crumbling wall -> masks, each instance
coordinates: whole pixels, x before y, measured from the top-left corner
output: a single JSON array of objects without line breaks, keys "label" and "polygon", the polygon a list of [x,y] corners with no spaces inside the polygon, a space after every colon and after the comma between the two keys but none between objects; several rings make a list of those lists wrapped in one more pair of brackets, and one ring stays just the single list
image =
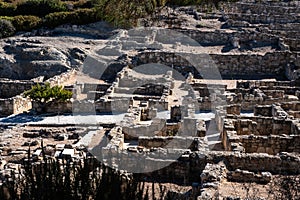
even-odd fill
[{"label": "crumbling wall", "polygon": [[20,94],[27,90],[30,90],[32,86],[36,84],[32,81],[22,81],[4,80],[0,80],[0,97],[3,98],[10,98]]},{"label": "crumbling wall", "polygon": [[63,73],[55,76],[45,81],[48,82],[49,82],[51,86],[59,85],[63,85],[70,84],[70,80],[72,83],[72,80],[76,80],[75,77],[76,79],[77,71],[75,70],[70,70],[68,71]]},{"label": "crumbling wall", "polygon": [[69,101],[65,102],[59,102],[53,101],[49,102],[44,105],[34,101],[32,103],[32,109],[37,112],[40,113],[61,113],[59,114],[68,113],[72,113],[72,102]]},{"label": "crumbling wall", "polygon": [[[288,63],[289,58],[293,56],[293,54],[286,52],[282,52],[278,51],[278,52],[267,53],[263,55],[255,54],[235,54],[231,55],[227,54],[209,54],[210,57],[215,63],[218,67],[221,75],[233,76],[234,75],[245,75],[249,76],[266,75],[277,75],[281,76],[284,71],[285,73],[285,67]],[[186,76],[190,73],[194,74],[195,79],[201,77],[201,72],[198,72],[196,68],[184,58],[181,56],[173,53],[167,52],[147,52],[140,53],[134,58],[136,67],[141,64],[152,63],[161,63],[174,68],[176,70],[183,75]],[[199,56],[207,57],[207,54],[200,54]],[[295,59],[290,59],[293,60],[295,63]]]},{"label": "crumbling wall", "polygon": [[246,21],[252,24],[261,24],[280,23],[295,23],[300,21],[300,17],[292,14],[288,15],[285,13],[284,13],[281,15],[275,15],[263,14],[259,14],[233,13],[228,13],[227,15],[230,19],[238,21]]},{"label": "crumbling wall", "polygon": [[256,116],[260,116],[271,117],[272,115],[272,105],[256,105],[254,108],[254,115]]},{"label": "crumbling wall", "polygon": [[14,108],[13,103],[14,103],[13,98],[10,98],[6,99],[0,99],[0,116],[7,116],[13,114],[13,106]]},{"label": "crumbling wall", "polygon": [[2,99],[0,99],[0,116],[8,116],[14,114],[19,114],[29,110],[32,108],[31,100],[29,98],[25,98],[21,96],[16,96],[12,98]]},{"label": "crumbling wall", "polygon": [[254,153],[250,154],[246,153],[224,152],[208,152],[209,156],[212,161],[216,162],[222,160],[226,163],[227,168],[232,171],[237,169],[246,170],[257,172],[267,171],[273,174],[299,174],[300,172],[299,163],[300,165],[300,159],[296,156],[292,154],[287,153],[283,153],[278,155],[271,155],[260,153]]},{"label": "crumbling wall", "polygon": [[128,139],[137,139],[141,136],[153,136],[157,134],[166,126],[166,120],[164,119],[156,119],[152,121],[151,124],[147,125],[140,125],[128,124],[124,126],[123,127],[123,133],[125,134],[125,138]]},{"label": "crumbling wall", "polygon": [[266,153],[272,155],[276,155],[277,153],[284,152],[295,152],[299,153],[300,152],[300,148],[299,144],[300,140],[300,136],[299,135],[289,136],[282,136],[276,135],[264,136],[244,135],[239,137],[238,142],[234,136],[235,140],[233,141],[242,143],[246,153]]},{"label": "crumbling wall", "polygon": [[[283,134],[290,135],[291,133],[291,129],[293,122],[291,119],[278,118],[274,117],[269,117],[255,116],[251,117],[243,116],[237,116],[227,115],[227,121],[231,121],[234,127],[234,131],[236,131],[237,135],[251,135],[249,134],[258,135],[278,135]],[[223,129],[224,131],[224,126]]]},{"label": "crumbling wall", "polygon": [[231,31],[231,32],[219,30],[209,31],[205,31],[201,30],[201,31],[190,29],[174,29],[177,31],[189,36],[200,44],[205,46],[208,45],[231,45],[232,41],[233,38],[237,38],[240,43],[246,43],[256,41],[254,42],[266,45],[276,45],[278,42],[278,37],[270,34],[247,31],[242,32],[238,31]]},{"label": "crumbling wall", "polygon": [[13,98],[13,114],[19,114],[29,110],[32,108],[32,104],[31,99],[22,97],[23,96],[17,96]]},{"label": "crumbling wall", "polygon": [[140,136],[138,139],[138,145],[149,149],[151,148],[155,148],[162,147],[160,148],[181,149],[190,149],[195,150],[195,146],[197,150],[203,148],[201,149],[206,149],[208,144],[203,141],[203,138],[193,137],[170,136],[165,137],[159,136],[150,137],[144,136]]}]

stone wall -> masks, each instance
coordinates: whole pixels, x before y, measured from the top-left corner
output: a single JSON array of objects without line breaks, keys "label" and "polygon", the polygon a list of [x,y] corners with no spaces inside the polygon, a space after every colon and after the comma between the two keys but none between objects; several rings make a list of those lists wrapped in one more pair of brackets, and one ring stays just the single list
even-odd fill
[{"label": "stone wall", "polygon": [[[68,113],[72,112],[72,103],[61,103],[53,102],[48,104],[44,111],[41,106],[36,103],[31,104],[31,100],[27,98],[23,98],[22,96],[15,96],[22,93],[27,90],[32,89],[30,88],[37,83],[33,81],[0,81],[0,97],[8,99],[0,99],[0,115],[5,116],[22,113],[31,109],[32,107],[36,111],[41,112],[52,113]],[[63,85],[69,82],[74,78],[76,74],[76,70],[72,70],[61,74],[47,80],[51,86],[58,85]],[[44,83],[39,83],[42,84]]]},{"label": "stone wall", "polygon": [[20,94],[27,90],[30,90],[32,86],[36,84],[32,81],[22,81],[4,80],[0,80],[0,98],[10,98]]},{"label": "stone wall", "polygon": [[247,54],[237,55],[230,55],[210,54],[211,58],[217,65],[222,75],[249,75],[247,76],[256,75],[254,76],[261,75],[280,75],[284,71],[284,67],[286,64],[288,55],[284,52],[274,52],[272,53],[267,53],[264,55]]},{"label": "stone wall", "polygon": [[239,104],[233,104],[224,106],[226,109],[226,113],[232,115],[240,115],[241,111],[241,105]]},{"label": "stone wall", "polygon": [[259,14],[255,14],[237,13],[228,13],[227,15],[229,19],[235,20],[238,21],[246,21],[252,24],[261,24],[280,23],[299,23],[300,21],[300,17],[294,14],[291,14],[287,15],[286,13],[281,15],[277,15]]},{"label": "stone wall", "polygon": [[[225,149],[230,151],[235,150],[232,145],[240,142],[240,137],[248,137],[250,135],[260,137],[266,136],[266,137],[286,135],[300,135],[300,125],[298,121],[291,118],[286,113],[281,107],[276,105],[271,106],[256,106],[255,114],[260,116],[241,116],[226,114],[226,107],[217,107],[215,118],[219,131],[220,129],[221,135],[222,143]],[[276,147],[276,146],[273,140],[274,148],[284,149],[283,145],[279,144],[279,147]],[[287,104],[292,107],[293,107],[293,104]]]},{"label": "stone wall", "polygon": [[128,98],[115,98],[113,99],[100,99],[100,100],[95,102],[95,108],[96,112],[102,113],[109,112],[109,113],[111,112],[115,113],[122,112],[127,112],[129,108],[132,104],[132,101]]},{"label": "stone wall", "polygon": [[242,2],[238,2],[234,4],[235,9],[245,13],[250,12],[253,14],[259,14],[267,12],[267,13],[271,15],[282,14],[282,15],[287,14],[298,13],[300,12],[300,8],[297,6],[293,5],[292,6],[293,2],[281,2],[279,1],[275,3],[277,4],[272,5],[272,2],[267,2],[252,4],[254,3]]},{"label": "stone wall", "polygon": [[63,102],[51,102],[47,103],[47,104],[43,110],[42,105],[40,105],[35,102],[33,102],[33,109],[38,112],[53,113],[85,113],[89,113],[93,114],[98,113],[112,113],[125,112],[129,109],[130,103],[131,102],[127,99],[113,99],[115,100],[100,99],[99,101],[87,100],[78,100]]},{"label": "stone wall", "polygon": [[[215,63],[218,67],[221,74],[222,75],[230,76],[239,75],[255,76],[260,75],[275,75],[282,76],[285,71],[285,67],[289,63],[298,66],[300,66],[295,58],[295,54],[286,52],[279,52],[266,53],[265,55],[253,54],[209,54],[210,57]],[[135,64],[133,65],[137,66],[141,64],[152,63],[160,63],[172,67],[180,73],[186,77],[189,73],[193,73],[195,78],[201,78],[201,74],[184,58],[179,55],[173,53],[167,52],[147,52],[147,51],[137,55],[134,60]],[[199,54],[198,56],[208,57],[204,54]]]},{"label": "stone wall", "polygon": [[[195,67],[191,66],[191,64],[183,57],[179,55],[170,52],[152,51],[147,51],[137,54],[133,60],[133,67],[149,63],[158,63],[166,65],[174,69],[184,76],[187,77],[189,73],[193,74],[195,78],[201,78],[200,74]],[[197,56],[202,56],[207,59],[207,54],[203,55],[199,55]]]},{"label": "stone wall", "polygon": [[[153,153],[153,157],[146,156],[146,158],[141,159],[138,152],[134,153],[130,153],[123,152],[121,156],[120,153],[113,148],[103,149],[102,153],[104,154],[103,158],[108,158],[112,157],[117,158],[122,158],[120,168],[122,170],[122,163],[128,163],[127,167],[130,167],[130,163],[132,163],[133,170],[137,170],[136,161],[147,171],[147,165],[151,167],[156,166],[166,166],[160,169],[148,173],[144,173],[143,176],[154,178],[154,177],[160,180],[175,182],[177,181],[185,184],[189,184],[193,182],[201,182],[200,175],[208,163],[216,164],[222,161],[225,163],[227,170],[234,171],[238,169],[256,173],[265,172],[270,172],[273,174],[299,174],[300,170],[299,166],[300,162],[300,158],[288,153],[284,153],[277,155],[260,154],[256,153],[250,154],[246,153],[224,152],[219,152],[213,151],[207,152],[197,152],[185,154],[184,151],[178,152],[175,150],[168,152],[164,149],[155,151],[158,157],[156,158]],[[171,152],[177,152],[173,155]],[[136,162],[132,162],[133,159]],[[169,159],[174,158],[176,159]]]},{"label": "stone wall", "polygon": [[246,154],[247,153],[267,153],[271,155],[276,155],[277,153],[284,152],[294,152],[298,153],[300,152],[300,148],[299,144],[300,140],[300,135],[287,136],[275,135],[266,136],[242,135],[243,136],[235,137],[231,137],[229,138],[230,142],[241,143],[245,149]]},{"label": "stone wall", "polygon": [[224,122],[224,126],[222,132],[222,141],[223,145],[226,150],[235,150],[232,146],[234,144],[241,143],[243,147],[247,153],[251,153],[255,152],[275,154],[284,151],[293,152],[291,151],[300,152],[296,142],[299,142],[299,124],[295,121],[271,118],[256,118],[256,122],[248,119],[234,120],[230,120],[226,119]]},{"label": "stone wall", "polygon": [[211,31],[205,31],[201,30],[201,31],[189,29],[174,29],[177,31],[189,36],[190,37],[196,41],[201,45],[205,46],[214,45],[232,45],[232,40],[233,38],[237,38],[240,44],[241,43],[247,43],[255,41],[262,44],[267,45],[274,45],[276,46],[278,42],[278,37],[270,34],[264,33],[260,33],[253,31],[231,31],[231,32],[219,30]]},{"label": "stone wall", "polygon": [[7,116],[13,114],[13,106],[14,108],[13,104],[14,100],[13,102],[13,98],[8,98],[10,99],[0,99],[0,116]]},{"label": "stone wall", "polygon": [[200,149],[204,150],[208,148],[207,145],[203,139],[204,138],[192,137],[170,136],[166,137],[158,136],[150,137],[144,136],[140,136],[138,139],[138,145],[149,149],[151,148],[155,148],[162,147],[160,148],[179,149],[183,149],[200,150]]},{"label": "stone wall", "polygon": [[13,98],[14,102],[13,103],[13,110],[14,108],[13,114],[18,114],[28,111],[32,108],[32,104],[31,99],[22,97],[23,96],[17,96]]},{"label": "stone wall", "polygon": [[147,125],[140,125],[130,124],[123,126],[123,132],[125,135],[125,139],[137,139],[141,136],[153,136],[157,134],[159,135],[160,133],[160,131],[162,131],[166,125],[166,120],[164,119],[156,119],[152,121],[151,124]]},{"label": "stone wall", "polygon": [[21,96],[16,96],[12,98],[2,99],[0,99],[0,116],[8,116],[14,114],[19,114],[29,110],[32,108],[31,100],[27,98],[25,98]]},{"label": "stone wall", "polygon": [[254,153],[250,154],[246,153],[224,152],[211,152],[209,154],[212,160],[216,162],[222,160],[226,163],[228,169],[232,171],[237,169],[246,170],[257,172],[267,171],[273,174],[286,174],[284,173],[293,174],[299,174],[300,172],[299,163],[300,165],[300,159],[294,155],[287,153],[282,153],[278,155],[271,155],[259,153]]},{"label": "stone wall", "polygon": [[256,174],[256,173],[245,170],[236,169],[235,171],[230,171],[232,172],[227,173],[227,180],[234,182],[247,182],[251,183],[256,182],[254,183],[266,184],[270,182],[272,178],[272,174],[268,172],[261,172]]},{"label": "stone wall", "polygon": [[107,138],[109,138],[109,141],[106,147],[106,148],[111,149],[109,148],[123,149],[124,143],[124,134],[122,132],[122,127],[115,127],[111,129],[107,135]]},{"label": "stone wall", "polygon": [[34,101],[32,103],[32,108],[35,112],[42,113],[57,113],[55,114],[61,113],[59,114],[68,113],[72,113],[72,102],[68,101],[69,102],[58,102],[52,101],[46,104],[45,107],[41,104],[38,103]]},{"label": "stone wall", "polygon": [[294,59],[298,59],[292,62],[294,63],[290,63],[286,65],[285,70],[286,77],[290,80],[299,80],[300,78],[300,74],[299,69],[300,69],[299,65],[300,67],[299,61],[300,55],[299,53],[295,54]]},{"label": "stone wall", "polygon": [[232,120],[233,124],[238,135],[247,135],[251,134],[258,135],[273,135],[288,134],[286,135],[292,134],[291,129],[291,128],[293,121],[289,119],[282,119],[278,118],[257,116],[251,117],[237,117],[226,115],[229,119],[227,120]]},{"label": "stone wall", "polygon": [[288,114],[289,115],[294,117],[295,118],[300,118],[300,102],[298,101],[293,101],[295,102],[291,102],[281,103],[281,108],[287,112]]},{"label": "stone wall", "polygon": [[139,86],[134,88],[130,88],[118,87],[114,88],[114,93],[131,94],[145,95],[152,96],[162,96],[162,95],[164,92],[164,90],[168,91],[168,89],[163,85],[147,85],[145,86]]},{"label": "stone wall", "polygon": [[[299,51],[300,49],[300,43],[299,39],[289,38],[285,38],[284,41],[285,44],[288,45],[290,50],[293,51]],[[298,30],[297,33],[299,34]]]},{"label": "stone wall", "polygon": [[254,108],[254,115],[256,116],[260,116],[271,117],[272,115],[272,105],[256,105]]},{"label": "stone wall", "polygon": [[257,105],[270,105],[274,103],[275,102],[280,103],[289,102],[293,102],[295,99],[288,98],[288,96],[283,96],[283,98],[274,98],[271,96],[267,96],[263,93],[261,93],[262,96],[259,95],[247,94],[244,95],[240,93],[236,93],[238,94],[231,100],[229,99],[227,102],[227,104],[239,104],[241,105],[241,109],[245,111],[253,111]]},{"label": "stone wall", "polygon": [[63,86],[67,84],[69,84],[73,82],[72,80],[74,79],[75,82],[76,78],[75,80],[77,73],[77,71],[75,70],[70,70],[68,71],[63,73],[55,76],[45,81],[48,82],[49,82],[51,86],[59,85],[63,85]]},{"label": "stone wall", "polygon": [[245,81],[237,81],[237,88],[243,88],[248,89],[254,87],[264,88],[268,89],[267,88],[271,89],[277,86],[285,87],[289,87],[291,86],[291,82],[289,81],[276,81],[270,80],[266,81],[262,80],[249,80]]}]

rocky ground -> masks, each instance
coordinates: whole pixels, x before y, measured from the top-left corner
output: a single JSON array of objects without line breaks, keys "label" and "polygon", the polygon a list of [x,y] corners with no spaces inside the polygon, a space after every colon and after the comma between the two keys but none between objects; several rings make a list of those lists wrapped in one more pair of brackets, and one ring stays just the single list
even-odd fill
[{"label": "rocky ground", "polygon": [[[126,36],[122,35],[122,30],[113,28],[103,21],[88,25],[66,25],[50,30],[41,29],[0,40],[0,77],[4,79],[23,80],[44,80],[72,69],[80,70],[88,57],[105,59],[109,60],[116,57],[113,47],[106,52],[103,48],[114,46],[114,42],[124,44],[117,52],[126,54],[125,62],[133,55],[140,51],[138,43],[133,43],[135,48],[125,49]],[[28,149],[28,144],[34,142],[35,146],[39,146],[42,138],[46,144],[54,145],[62,143],[54,137],[58,134],[72,135],[74,131],[67,125],[77,123],[86,124],[90,122],[105,123],[120,122],[124,116],[116,116],[104,115],[90,118],[86,116],[75,119],[69,115],[58,115],[54,116],[39,116],[23,115],[11,116],[0,119],[0,124],[8,130],[0,130],[0,145],[4,160],[18,163],[23,157],[19,156]],[[256,36],[263,33],[276,37],[282,37],[287,40],[292,36],[283,37],[283,32],[278,33],[264,23],[253,23],[236,20],[235,27],[225,13],[231,13],[234,8],[224,4],[222,10],[205,13],[203,9],[195,7],[165,8],[157,12],[155,16],[140,20],[140,25],[148,27],[157,26],[161,28],[170,28],[176,31],[196,30],[194,31],[213,33],[217,35],[221,32],[225,34],[252,34]],[[206,38],[195,47],[187,45],[173,44],[158,44],[162,49],[170,51],[187,52],[197,51],[202,53],[224,55],[249,55],[258,56],[284,49],[284,44],[264,43],[258,44],[254,41],[236,44],[233,38],[230,43],[217,42],[212,44],[212,38]],[[225,180],[221,181],[216,195],[220,199],[280,199],[284,188],[293,186],[276,184],[283,182],[285,176],[273,176],[272,181],[266,184],[232,182]],[[174,191],[174,195],[182,197],[188,192],[193,193],[194,187],[162,182],[162,186]],[[79,71],[77,75],[63,84],[68,85],[76,82],[95,83],[105,83],[105,81],[97,79]],[[180,97],[186,94],[180,90],[180,81],[175,81],[175,95],[170,96],[172,105],[181,104]],[[228,89],[235,89],[237,80],[233,78],[228,80],[223,80],[219,84],[226,85]],[[236,79],[260,79],[260,77],[251,77],[247,75]],[[65,144],[70,145],[76,142],[78,138],[70,140],[65,140]],[[209,83],[221,80],[199,80],[199,83]],[[48,128],[54,124],[67,127],[59,128]],[[299,199],[299,194],[292,194],[291,199]],[[156,194],[160,193],[159,185],[155,184]],[[96,127],[88,127],[83,132],[88,132]],[[299,181],[299,177],[294,177],[293,181]],[[134,29],[130,36],[135,37]],[[104,135],[105,130],[101,130],[101,136]],[[104,51],[96,53],[100,48]],[[85,99],[84,95],[77,99]],[[39,134],[31,138],[35,133]],[[151,183],[145,185],[151,187]],[[285,49],[289,52],[294,50]],[[27,134],[24,140],[24,133]],[[135,39],[129,40],[130,43]],[[212,192],[217,191],[213,188]],[[119,33],[118,37],[114,36]],[[142,38],[134,38],[138,40]]]}]

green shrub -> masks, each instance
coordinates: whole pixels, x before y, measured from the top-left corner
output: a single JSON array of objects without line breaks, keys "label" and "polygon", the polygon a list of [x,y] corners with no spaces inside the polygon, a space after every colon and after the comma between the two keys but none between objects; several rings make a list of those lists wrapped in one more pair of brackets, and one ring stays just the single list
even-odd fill
[{"label": "green shrub", "polygon": [[33,15],[37,16],[42,17],[50,13],[55,12],[67,11],[66,5],[62,2],[59,0],[27,0],[17,5],[16,13],[19,15]]},{"label": "green shrub", "polygon": [[95,9],[79,9],[75,11],[74,12],[77,17],[78,18],[75,18],[76,21],[71,22],[74,24],[86,24],[98,21],[101,19],[97,17],[97,13]]},{"label": "green shrub", "polygon": [[14,17],[12,16],[0,16],[0,19],[7,20],[11,22],[12,22]]},{"label": "green shrub", "polygon": [[8,37],[14,34],[16,30],[15,29],[15,28],[9,20],[4,19],[0,19],[0,38]]},{"label": "green shrub", "polygon": [[0,2],[0,14],[3,16],[11,16],[15,15],[16,6],[12,4],[4,2]]},{"label": "green shrub", "polygon": [[120,26],[127,27],[134,26],[137,24],[137,20],[142,17],[146,16],[146,15],[151,13],[155,10],[157,6],[159,6],[165,2],[162,0],[157,1],[155,0],[143,0],[145,1],[137,0],[94,0],[94,4],[98,12],[98,15],[103,19],[114,24],[116,26]]},{"label": "green shrub", "polygon": [[90,23],[98,21],[99,19],[97,16],[96,10],[94,9],[78,9],[78,10],[70,12],[59,12],[51,13],[45,16],[44,21],[44,25],[48,27],[55,27],[60,25],[69,23],[74,24],[79,24],[77,25]]},{"label": "green shrub", "polygon": [[92,2],[89,0],[78,0],[80,1],[73,2],[73,5],[74,9],[85,8],[92,8],[93,6]]},{"label": "green shrub", "polygon": [[42,21],[40,17],[28,15],[26,16],[19,15],[14,17],[13,18],[12,22],[17,31],[31,31],[33,29],[38,28],[41,24]]},{"label": "green shrub", "polygon": [[72,92],[64,89],[63,88],[62,86],[57,86],[51,87],[49,83],[44,84],[46,85],[42,85],[38,84],[32,87],[32,89],[25,92],[24,91],[24,96],[29,97],[33,100],[40,103],[46,103],[50,101],[57,101],[64,102],[71,98],[72,96]]}]

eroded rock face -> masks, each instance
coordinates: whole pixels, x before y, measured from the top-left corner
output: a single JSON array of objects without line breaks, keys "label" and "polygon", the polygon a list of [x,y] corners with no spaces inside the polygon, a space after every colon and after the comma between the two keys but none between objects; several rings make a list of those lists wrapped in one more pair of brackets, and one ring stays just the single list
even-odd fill
[{"label": "eroded rock face", "polygon": [[85,58],[88,51],[79,44],[85,39],[78,39],[77,44],[74,38],[63,38],[41,37],[28,38],[22,37],[12,37],[14,38],[7,39],[0,42],[0,78],[20,79],[24,79],[26,80],[42,76],[46,79],[67,71],[72,68],[77,68],[81,66]]}]

